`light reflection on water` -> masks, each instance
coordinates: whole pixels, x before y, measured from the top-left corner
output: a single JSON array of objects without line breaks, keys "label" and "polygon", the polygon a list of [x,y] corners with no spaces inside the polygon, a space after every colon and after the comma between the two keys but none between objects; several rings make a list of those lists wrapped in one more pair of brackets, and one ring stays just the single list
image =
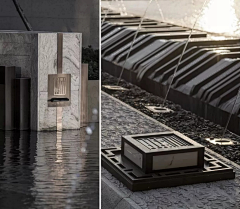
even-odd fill
[{"label": "light reflection on water", "polygon": [[16,209],[28,208],[99,208],[99,150],[98,125],[96,125],[93,134],[89,137],[84,129],[76,131],[50,132],[0,132],[0,208],[18,208]]},{"label": "light reflection on water", "polygon": [[[198,21],[195,28],[201,30],[226,36],[236,37],[240,36],[240,0],[208,0]],[[152,2],[147,12],[146,17],[162,21],[168,22],[174,24],[188,27],[192,27],[203,5],[205,0],[157,0]],[[124,6],[125,10],[130,14],[134,14],[142,16],[148,4],[149,0],[125,0],[121,1]],[[119,6],[115,1],[111,1],[110,5],[103,1],[102,2],[102,6],[108,7],[112,9],[117,10],[121,12],[123,7]]]},{"label": "light reflection on water", "polygon": [[202,14],[200,18],[199,19],[199,27],[206,31],[210,31],[215,33],[226,34],[233,34],[238,31],[239,25],[239,24],[235,8],[235,0],[210,0],[209,2],[204,9]]}]

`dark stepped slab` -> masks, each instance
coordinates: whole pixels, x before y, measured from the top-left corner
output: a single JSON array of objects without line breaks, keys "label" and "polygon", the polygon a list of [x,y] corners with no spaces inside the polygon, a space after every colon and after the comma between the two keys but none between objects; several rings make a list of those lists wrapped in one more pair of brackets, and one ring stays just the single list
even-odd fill
[{"label": "dark stepped slab", "polygon": [[145,174],[144,172],[133,163],[126,158],[121,156],[121,148],[108,148],[106,149],[102,149],[101,153],[102,165],[105,168],[123,183],[129,189],[133,191],[138,191],[154,189],[159,188],[180,186],[183,185],[202,183],[206,183],[215,181],[233,179],[235,178],[235,173],[232,168],[227,165],[219,160],[215,159],[210,154],[205,153],[204,162],[204,169],[183,169],[172,171],[164,171]]},{"label": "dark stepped slab", "polygon": [[[108,72],[114,76],[119,77],[124,64],[124,69],[122,78],[158,96],[165,97],[168,88],[172,80],[174,72],[185,44],[190,32],[190,29],[171,24],[155,21],[157,20],[143,19],[144,23],[140,29],[128,59],[125,61],[134,36],[140,20],[138,16],[114,16],[108,15],[109,19],[103,24],[102,51],[102,70]],[[176,103],[181,105],[184,109],[189,110],[207,119],[224,126],[232,109],[240,84],[240,39],[234,39],[216,40],[206,33],[194,30],[176,74],[169,92],[168,99]],[[232,116],[228,127],[230,131],[240,134],[240,113],[238,102]]]}]

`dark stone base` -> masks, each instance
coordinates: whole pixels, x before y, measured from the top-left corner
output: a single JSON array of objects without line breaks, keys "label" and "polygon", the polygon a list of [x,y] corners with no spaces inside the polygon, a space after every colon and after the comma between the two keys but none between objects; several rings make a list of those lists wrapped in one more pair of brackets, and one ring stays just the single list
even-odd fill
[{"label": "dark stone base", "polygon": [[172,171],[157,172],[148,174],[143,173],[141,170],[128,160],[121,156],[121,148],[108,148],[106,149],[102,149],[101,153],[102,161],[102,166],[108,170],[111,173],[118,179],[125,184],[127,188],[133,191],[138,191],[147,190],[166,187],[172,187],[184,185],[194,184],[201,183],[205,183],[222,180],[233,179],[235,178],[235,173],[232,168],[220,161],[214,158],[210,154],[205,153],[204,162],[204,169],[184,169]]}]

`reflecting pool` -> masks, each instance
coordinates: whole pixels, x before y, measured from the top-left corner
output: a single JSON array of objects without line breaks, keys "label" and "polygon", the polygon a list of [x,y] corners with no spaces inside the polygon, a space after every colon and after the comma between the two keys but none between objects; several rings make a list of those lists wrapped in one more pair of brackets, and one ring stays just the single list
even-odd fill
[{"label": "reflecting pool", "polygon": [[92,208],[99,208],[99,133],[98,124],[90,124],[94,132],[88,135],[85,129],[73,131],[53,132],[0,132],[0,208],[8,209],[37,208]]}]

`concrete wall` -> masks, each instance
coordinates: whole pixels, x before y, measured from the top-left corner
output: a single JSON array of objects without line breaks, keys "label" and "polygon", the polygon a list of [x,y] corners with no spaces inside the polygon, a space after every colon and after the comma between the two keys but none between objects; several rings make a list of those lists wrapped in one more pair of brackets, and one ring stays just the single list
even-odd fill
[{"label": "concrete wall", "polygon": [[[18,0],[24,12],[30,23],[35,31],[42,31],[65,32],[79,32],[83,34],[83,46],[91,45],[95,48],[99,48],[99,0]],[[24,25],[16,10],[12,0],[0,0],[0,30],[26,30]]]},{"label": "concrete wall", "polygon": [[[57,33],[34,33],[30,32],[22,33],[17,33],[0,33],[0,66],[14,66],[21,67],[21,77],[31,77],[31,129],[34,130],[41,131],[56,130],[57,126],[57,107],[48,107],[48,74],[57,74]],[[82,38],[82,34],[78,33],[63,33],[63,74],[71,74],[71,105],[67,107],[63,107],[62,120],[63,129],[80,129],[80,110],[81,96],[80,92],[81,60]]]}]

